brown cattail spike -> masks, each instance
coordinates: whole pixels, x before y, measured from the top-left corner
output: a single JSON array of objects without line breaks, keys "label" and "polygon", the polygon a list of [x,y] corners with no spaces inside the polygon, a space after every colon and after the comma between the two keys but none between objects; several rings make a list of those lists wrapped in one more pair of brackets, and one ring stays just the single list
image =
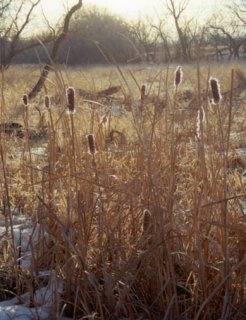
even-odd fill
[{"label": "brown cattail spike", "polygon": [[212,94],[212,101],[214,104],[218,104],[220,101],[222,97],[221,98],[220,87],[218,80],[216,78],[212,78],[212,76],[209,80],[210,85]]},{"label": "brown cattail spike", "polygon": [[143,84],[141,88],[141,101],[143,102],[146,96],[146,86]]},{"label": "brown cattail spike", "polygon": [[174,85],[176,88],[181,84],[182,80],[183,74],[181,66],[178,66],[175,71],[175,74]]},{"label": "brown cattail spike", "polygon": [[75,91],[73,87],[69,87],[67,90],[67,103],[68,109],[70,113],[74,113],[75,111]]},{"label": "brown cattail spike", "polygon": [[46,108],[49,109],[50,107],[50,100],[49,96],[46,95],[45,98],[44,103]]},{"label": "brown cattail spike", "polygon": [[143,234],[146,234],[150,232],[152,228],[152,216],[150,211],[146,209],[145,208],[143,215],[144,213],[143,218]]},{"label": "brown cattail spike", "polygon": [[27,94],[24,94],[23,97],[23,103],[26,107],[28,104],[28,98]]},{"label": "brown cattail spike", "polygon": [[96,152],[95,142],[94,135],[92,134],[90,134],[87,136],[89,148],[89,152],[92,154],[95,154]]}]

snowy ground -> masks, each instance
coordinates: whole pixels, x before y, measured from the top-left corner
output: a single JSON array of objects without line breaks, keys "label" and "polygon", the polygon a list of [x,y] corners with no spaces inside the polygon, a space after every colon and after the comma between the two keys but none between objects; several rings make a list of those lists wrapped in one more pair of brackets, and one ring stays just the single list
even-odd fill
[{"label": "snowy ground", "polygon": [[[41,272],[36,276],[48,279],[48,283],[46,287],[37,289],[33,298],[28,291],[20,297],[16,297],[10,300],[0,302],[0,320],[44,320],[59,319],[63,320],[68,319],[57,313],[54,309],[54,303],[62,292],[62,283],[58,278],[55,271],[48,270]],[[30,240],[34,245],[37,240],[38,242],[40,225],[36,224],[25,216],[13,216],[13,221],[12,225],[13,227],[14,241],[17,247],[21,244],[21,253],[20,264],[22,268],[27,269],[30,267],[31,259]],[[6,236],[7,231],[5,218],[0,221],[0,237]],[[8,233],[10,237],[11,232],[9,228]]]},{"label": "snowy ground", "polygon": [[[34,303],[31,304],[36,306],[34,307],[30,307],[31,303],[31,298],[30,293],[25,293],[19,298],[14,298],[10,300],[6,301],[0,302],[0,320],[8,320],[12,319],[25,320],[35,319],[44,320],[49,320],[54,319],[53,301],[56,293],[57,295],[56,289],[57,283],[55,274],[51,274],[49,283],[47,287],[41,288],[37,290],[34,296]],[[55,315],[55,319],[65,319],[65,318]]]}]

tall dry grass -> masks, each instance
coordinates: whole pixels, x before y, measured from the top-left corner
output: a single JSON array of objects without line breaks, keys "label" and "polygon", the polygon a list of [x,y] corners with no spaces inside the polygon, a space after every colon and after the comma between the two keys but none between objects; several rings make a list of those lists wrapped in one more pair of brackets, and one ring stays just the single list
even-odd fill
[{"label": "tall dry grass", "polygon": [[[19,295],[26,291],[34,292],[37,287],[45,285],[47,280],[38,278],[39,271],[52,269],[63,283],[63,291],[58,288],[54,300],[53,318],[58,320],[62,313],[81,320],[90,317],[97,319],[244,319],[246,310],[245,297],[245,266],[246,262],[245,221],[243,202],[245,197],[243,173],[245,166],[244,156],[238,148],[243,144],[245,101],[243,88],[237,97],[234,88],[238,87],[237,72],[231,72],[232,66],[225,67],[212,66],[208,69],[198,63],[196,67],[182,66],[183,75],[181,83],[181,69],[172,66],[135,68],[97,69],[85,71],[73,70],[56,70],[45,90],[39,98],[25,106],[21,105],[21,95],[27,91],[25,82],[17,86],[18,92],[17,108],[13,109],[11,69],[2,75],[1,90],[1,122],[20,120],[23,114],[24,139],[1,133],[1,169],[2,216],[12,232],[7,231],[0,239],[2,244],[0,272],[0,295],[3,299],[11,293]],[[23,254],[15,244],[12,223],[13,216],[16,211],[32,218],[34,225],[40,230],[37,242],[33,240],[31,266],[27,271],[19,262]],[[78,87],[92,93],[113,85],[121,85],[121,92],[112,97],[95,97],[91,99],[80,97]],[[36,107],[44,114],[49,138],[32,139],[28,127],[39,125]],[[211,77],[217,77],[222,94],[213,95],[214,81],[211,86]],[[112,110],[118,104],[123,110],[124,115],[115,118]],[[41,145],[44,149],[43,156],[35,156],[33,149]],[[69,94],[73,91],[70,86],[75,86],[75,96],[69,99]],[[16,149],[23,153],[20,160],[16,154]],[[19,72],[31,74],[24,69]]]}]

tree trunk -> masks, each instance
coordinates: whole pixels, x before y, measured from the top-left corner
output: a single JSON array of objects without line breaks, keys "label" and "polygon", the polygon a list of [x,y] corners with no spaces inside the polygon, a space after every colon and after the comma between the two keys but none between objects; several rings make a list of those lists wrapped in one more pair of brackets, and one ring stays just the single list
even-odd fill
[{"label": "tree trunk", "polygon": [[68,32],[70,21],[73,14],[82,7],[82,0],[79,0],[78,3],[71,8],[66,15],[64,21],[64,25],[62,30],[60,34],[56,40],[55,40],[53,48],[50,57],[50,62],[46,63],[41,73],[40,77],[38,81],[31,91],[30,91],[28,95],[29,99],[31,99],[37,96],[37,95],[41,90],[49,74],[51,67],[57,56],[60,47],[66,36]]}]

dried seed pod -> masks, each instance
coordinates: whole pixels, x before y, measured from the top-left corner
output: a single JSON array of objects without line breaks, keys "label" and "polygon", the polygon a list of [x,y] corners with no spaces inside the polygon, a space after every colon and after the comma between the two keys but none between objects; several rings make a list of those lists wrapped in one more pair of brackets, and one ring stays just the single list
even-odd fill
[{"label": "dried seed pod", "polygon": [[146,96],[146,85],[143,84],[141,88],[141,101],[143,102]]},{"label": "dried seed pod", "polygon": [[46,95],[45,98],[44,103],[46,108],[49,109],[50,107],[50,100],[49,96]]},{"label": "dried seed pod", "polygon": [[152,216],[150,211],[146,209],[145,208],[143,215],[144,215],[143,218],[143,234],[146,234],[150,232],[152,228]]},{"label": "dried seed pod", "polygon": [[209,82],[211,88],[212,96],[212,103],[214,104],[218,104],[220,101],[222,97],[221,97],[219,81],[216,78],[210,77]]},{"label": "dried seed pod", "polygon": [[174,85],[176,88],[181,84],[183,76],[182,67],[180,66],[178,66],[175,71],[175,74]]},{"label": "dried seed pod", "polygon": [[26,107],[28,104],[28,96],[29,95],[25,94],[23,96],[23,103]]},{"label": "dried seed pod", "polygon": [[69,112],[70,113],[74,113],[75,111],[75,89],[73,87],[69,87],[67,90],[67,104]]},{"label": "dried seed pod", "polygon": [[198,109],[197,118],[196,129],[196,133],[197,139],[200,139],[201,137],[201,130],[202,132],[201,128],[203,124],[204,122],[205,124],[205,112],[203,107],[202,105],[199,111]]},{"label": "dried seed pod", "polygon": [[93,134],[89,134],[87,137],[88,141],[89,151],[91,154],[95,154],[96,152],[95,141],[94,136]]}]

